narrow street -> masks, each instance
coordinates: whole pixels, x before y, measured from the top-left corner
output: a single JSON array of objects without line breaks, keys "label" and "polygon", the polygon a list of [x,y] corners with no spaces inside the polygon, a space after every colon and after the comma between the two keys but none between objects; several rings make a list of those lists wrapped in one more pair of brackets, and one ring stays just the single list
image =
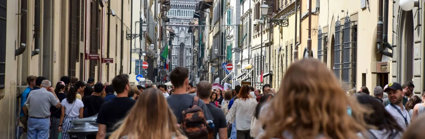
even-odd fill
[{"label": "narrow street", "polygon": [[[331,138],[357,138],[355,134],[366,133],[362,138],[413,138],[414,129],[421,129],[421,114],[425,109],[425,42],[424,38],[425,0],[200,0],[0,0],[0,118],[0,138],[10,139],[33,138],[139,138],[204,138],[208,132],[209,138]],[[192,119],[194,115],[201,117],[194,128],[183,121]],[[156,112],[156,116],[147,115],[136,118],[131,116],[144,114],[142,112]],[[364,118],[355,117],[364,110],[370,110],[372,115],[363,114]],[[197,109],[189,110],[194,104],[196,97],[200,102]],[[166,123],[171,125],[169,131],[162,128]],[[125,127],[142,128],[136,132]],[[341,123],[341,128],[333,125],[335,121]],[[143,123],[162,121],[148,126]],[[157,98],[157,94],[163,95],[165,99]],[[141,101],[153,103],[151,107]],[[156,118],[144,122],[145,118]],[[422,134],[415,137],[425,138]],[[270,118],[261,118],[263,114]]]}]

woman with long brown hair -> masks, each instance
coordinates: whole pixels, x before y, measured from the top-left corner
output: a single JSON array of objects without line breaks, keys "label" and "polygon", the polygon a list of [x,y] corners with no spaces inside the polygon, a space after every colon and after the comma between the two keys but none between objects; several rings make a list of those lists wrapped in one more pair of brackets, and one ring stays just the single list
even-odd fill
[{"label": "woman with long brown hair", "polygon": [[247,85],[243,85],[238,95],[237,94],[237,99],[235,100],[233,105],[229,111],[226,117],[226,118],[229,123],[233,123],[233,121],[236,121],[237,139],[250,139],[250,133],[252,116],[254,115],[255,108],[257,104],[257,101],[249,95],[250,90],[248,86]]},{"label": "woman with long brown hair", "polygon": [[161,91],[157,89],[151,88],[146,90],[138,97],[137,101],[126,117],[122,122],[119,128],[114,132],[112,134],[110,138],[113,139],[127,138],[132,139],[137,139],[141,138],[150,139],[159,138],[163,139],[178,138],[185,138],[179,130],[177,125],[177,121],[173,113],[169,108],[167,102],[164,97]]},{"label": "woman with long brown hair", "polygon": [[[264,108],[264,112],[259,116],[265,132],[260,134],[260,138],[267,139],[274,137],[300,139],[328,138],[341,139],[354,139],[359,138],[358,133],[365,133],[365,122],[360,119],[363,119],[364,110],[356,103],[349,100],[341,86],[340,82],[335,78],[334,74],[326,66],[326,65],[315,59],[303,59],[291,65],[284,76],[279,92],[274,98],[269,106]],[[349,107],[353,112],[351,117],[347,111]],[[356,119],[352,117],[357,117]]]}]

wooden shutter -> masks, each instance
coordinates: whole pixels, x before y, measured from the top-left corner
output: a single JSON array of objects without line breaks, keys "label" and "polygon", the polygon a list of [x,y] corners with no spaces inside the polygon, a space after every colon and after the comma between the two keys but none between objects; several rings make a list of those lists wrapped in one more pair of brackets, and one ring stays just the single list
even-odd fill
[{"label": "wooden shutter", "polygon": [[341,64],[340,57],[341,59],[340,37],[340,23],[341,22],[337,21],[335,26],[334,45],[334,62],[333,69],[335,74],[337,78],[340,78]]},{"label": "wooden shutter", "polygon": [[0,0],[0,89],[3,89],[5,86],[5,72],[6,64],[5,66],[6,54],[6,30],[7,6],[7,0]]}]

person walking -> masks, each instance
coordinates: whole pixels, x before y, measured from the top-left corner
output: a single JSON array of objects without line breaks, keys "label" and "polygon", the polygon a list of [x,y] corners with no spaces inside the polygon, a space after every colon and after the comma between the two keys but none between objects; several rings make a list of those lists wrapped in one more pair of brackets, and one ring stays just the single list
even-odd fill
[{"label": "person walking", "polygon": [[267,94],[263,96],[258,103],[255,108],[254,116],[252,117],[251,124],[251,129],[250,133],[251,137],[252,137],[256,138],[261,131],[261,126],[258,122],[260,115],[261,110],[263,106],[269,102],[274,97],[273,94]]},{"label": "person walking", "polygon": [[27,138],[30,139],[46,139],[49,137],[50,117],[50,108],[51,106],[55,106],[55,107],[60,109],[61,105],[58,98],[54,92],[52,87],[51,86],[51,82],[48,80],[43,80],[40,85],[41,89],[31,91],[25,104],[24,109],[24,113],[28,113],[29,117],[28,122],[28,127]]},{"label": "person walking", "polygon": [[128,114],[124,119],[121,125],[111,134],[110,139],[122,139],[124,138],[133,139],[143,138],[148,139],[171,139],[169,138],[178,139],[184,139],[185,137],[179,129],[176,118],[173,113],[170,109],[161,91],[153,88],[150,88],[143,91],[145,92],[141,94],[131,110],[130,110]]},{"label": "person walking", "polygon": [[90,96],[94,90],[94,84],[95,86],[94,78],[92,78],[90,77],[87,82],[86,86],[84,90],[84,96]]},{"label": "person walking", "polygon": [[130,90],[129,80],[128,79],[128,75],[124,74],[123,74],[116,76],[112,81],[112,85],[114,90],[116,91],[117,95],[116,97],[109,101],[106,101],[100,108],[96,122],[98,123],[98,132],[96,138],[101,139],[107,137],[107,133],[112,133],[115,129],[114,127],[116,123],[124,118],[129,110],[132,108],[135,102],[133,99],[128,98],[128,94]]},{"label": "person walking", "polygon": [[163,97],[168,97],[169,95],[167,91],[167,87],[164,85],[158,85],[159,90],[161,90],[163,95],[165,96]]},{"label": "person walking", "polygon": [[389,85],[388,83],[388,88],[385,89],[385,92],[387,92],[389,96],[389,98],[390,104],[385,107],[386,110],[395,118],[397,122],[403,129],[404,130],[407,128],[410,123],[411,117],[409,114],[409,113],[403,104],[403,98],[404,98],[401,85],[398,83],[390,83]]},{"label": "person walking", "polygon": [[104,91],[104,87],[102,83],[96,83],[94,86],[94,92],[88,96],[87,96],[83,98],[84,108],[84,117],[88,117],[96,115],[99,112],[100,108],[104,101],[102,97],[101,96]]},{"label": "person walking", "polygon": [[27,122],[28,118],[25,114],[23,108],[28,97],[30,92],[33,90],[36,85],[36,81],[37,77],[31,75],[27,77],[27,81],[28,87],[24,90],[20,96],[21,101],[20,104],[20,112],[19,119],[23,127],[24,132],[28,131],[27,130]]},{"label": "person walking", "polygon": [[385,108],[380,101],[371,96],[367,94],[357,94],[356,97],[357,101],[366,108],[373,111],[372,112],[372,113],[365,116],[364,119],[367,124],[371,125],[376,127],[376,129],[372,128],[368,128],[369,138],[374,139],[400,139],[402,136],[403,129],[399,126],[397,122]]},{"label": "person walking", "polygon": [[80,100],[82,100],[82,99],[84,96],[86,85],[83,81],[78,81],[72,86],[76,88],[74,89],[78,89],[77,90],[76,98]]},{"label": "person walking", "polygon": [[[199,101],[199,99],[196,95],[194,96],[189,94],[189,89],[188,69],[183,67],[176,67],[170,74],[170,80],[174,87],[174,91],[167,99],[168,104],[176,117],[178,123],[182,128],[185,134],[190,138],[202,138],[207,137],[212,134],[206,130],[211,127],[210,123],[213,124],[213,117],[208,108],[203,101]],[[193,126],[199,124],[201,126]],[[191,129],[197,129],[195,130],[189,130]]]},{"label": "person walking", "polygon": [[59,129],[62,133],[62,138],[65,139],[69,139],[70,137],[68,133],[68,129],[69,130],[74,127],[73,126],[72,121],[79,118],[83,118],[84,105],[82,101],[81,100],[76,98],[76,95],[77,91],[76,87],[71,87],[65,99],[62,100],[61,105],[62,105],[61,112],[60,122]]},{"label": "person walking", "polygon": [[376,86],[374,90],[374,97],[378,100],[383,104],[384,104],[383,98],[384,94],[384,91],[381,86]]},{"label": "person walking", "polygon": [[265,84],[265,86],[264,84],[262,88],[263,92],[263,95],[270,93],[272,93],[271,90],[271,85],[269,84]]},{"label": "person walking", "polygon": [[407,81],[409,82],[404,83],[402,87],[403,97],[404,95],[403,100],[403,105],[405,105],[409,99],[410,99],[414,96],[413,93],[415,87],[412,81]]},{"label": "person walking", "polygon": [[[357,117],[362,117],[365,110],[358,104],[350,100],[342,88],[339,80],[335,77],[334,73],[327,68],[326,65],[315,59],[303,59],[292,64],[286,72],[281,83],[279,91],[268,106],[264,106],[260,116],[260,127],[264,127],[264,132],[259,133],[259,139],[268,139],[276,137],[291,139],[307,139],[322,138],[345,139],[353,139],[360,138],[358,133],[366,132],[365,127],[366,125],[362,118],[354,119]],[[356,113],[349,115],[348,108]]]},{"label": "person walking", "polygon": [[360,90],[359,89],[359,93],[364,93],[365,94],[370,95],[370,91],[369,90],[366,86],[362,86]]},{"label": "person walking", "polygon": [[115,98],[116,97],[114,93],[114,89],[112,85],[109,85],[105,87],[105,91],[106,95],[104,98],[104,102],[110,101],[111,100]]},{"label": "person walking", "polygon": [[221,108],[225,115],[227,114],[229,109],[228,108],[229,103],[232,98],[232,90],[229,90],[225,92],[224,97],[224,98],[221,104]]},{"label": "person walking", "polygon": [[[51,116],[50,134],[49,138],[52,139],[58,139],[59,133],[60,133],[58,129],[59,129],[60,124],[61,112],[61,108],[52,107],[50,108]],[[62,102],[63,99],[66,98],[65,91],[64,93],[66,85],[65,84],[63,81],[59,81],[56,85],[55,91],[54,91],[60,102]]]},{"label": "person walking", "polygon": [[405,105],[406,110],[409,112],[409,116],[412,116],[413,115],[414,107],[415,105],[421,103],[422,101],[422,100],[419,96],[415,95],[412,97],[411,96],[411,100],[410,98]]},{"label": "person walking", "polygon": [[[218,101],[218,94],[214,92],[210,93],[210,101],[208,101],[218,108],[220,108],[221,107]],[[208,104],[207,102],[206,104]]]},{"label": "person walking", "polygon": [[248,86],[247,85],[243,85],[237,97],[238,99],[235,100],[233,105],[226,116],[226,118],[229,123],[233,123],[233,121],[236,121],[236,126],[237,134],[236,132],[237,139],[250,139],[250,130],[252,117],[254,116],[255,106],[257,105],[257,101],[249,95],[250,90]]},{"label": "person walking", "polygon": [[213,96],[211,95],[212,91],[212,86],[209,82],[205,81],[201,81],[197,86],[197,96],[205,103],[212,115],[214,120],[213,119],[214,127],[214,137],[218,137],[216,136],[218,135],[220,139],[226,139],[227,137],[227,128],[226,119],[224,114],[222,110],[215,105],[212,101],[210,96]]},{"label": "person walking", "polygon": [[423,115],[424,115],[425,111],[425,91],[424,91],[421,96],[422,96],[422,103],[416,104],[413,109],[412,120],[415,120],[418,116]]},{"label": "person walking", "polygon": [[224,98],[223,99],[224,93],[223,94],[224,90],[218,90],[217,96],[218,94],[217,99],[219,107],[220,106]]},{"label": "person walking", "polygon": [[[188,92],[191,87],[189,87],[188,70],[187,68],[180,67],[176,67],[170,74],[170,80],[174,87],[174,91],[167,99],[168,104],[174,113],[176,117],[179,124],[181,124],[183,120],[182,111],[187,109],[191,107],[195,96],[190,95]],[[212,120],[213,119],[210,112],[209,113],[208,109],[203,101],[199,101],[197,106],[201,107],[204,112],[205,115],[208,120]]]}]

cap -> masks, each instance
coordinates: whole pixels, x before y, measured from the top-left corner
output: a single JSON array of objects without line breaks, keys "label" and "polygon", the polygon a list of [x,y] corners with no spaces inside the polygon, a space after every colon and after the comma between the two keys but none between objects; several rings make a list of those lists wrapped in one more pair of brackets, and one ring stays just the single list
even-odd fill
[{"label": "cap", "polygon": [[390,90],[402,90],[402,88],[400,84],[395,82],[393,83],[389,83],[387,88],[385,88],[385,92],[388,92]]}]

